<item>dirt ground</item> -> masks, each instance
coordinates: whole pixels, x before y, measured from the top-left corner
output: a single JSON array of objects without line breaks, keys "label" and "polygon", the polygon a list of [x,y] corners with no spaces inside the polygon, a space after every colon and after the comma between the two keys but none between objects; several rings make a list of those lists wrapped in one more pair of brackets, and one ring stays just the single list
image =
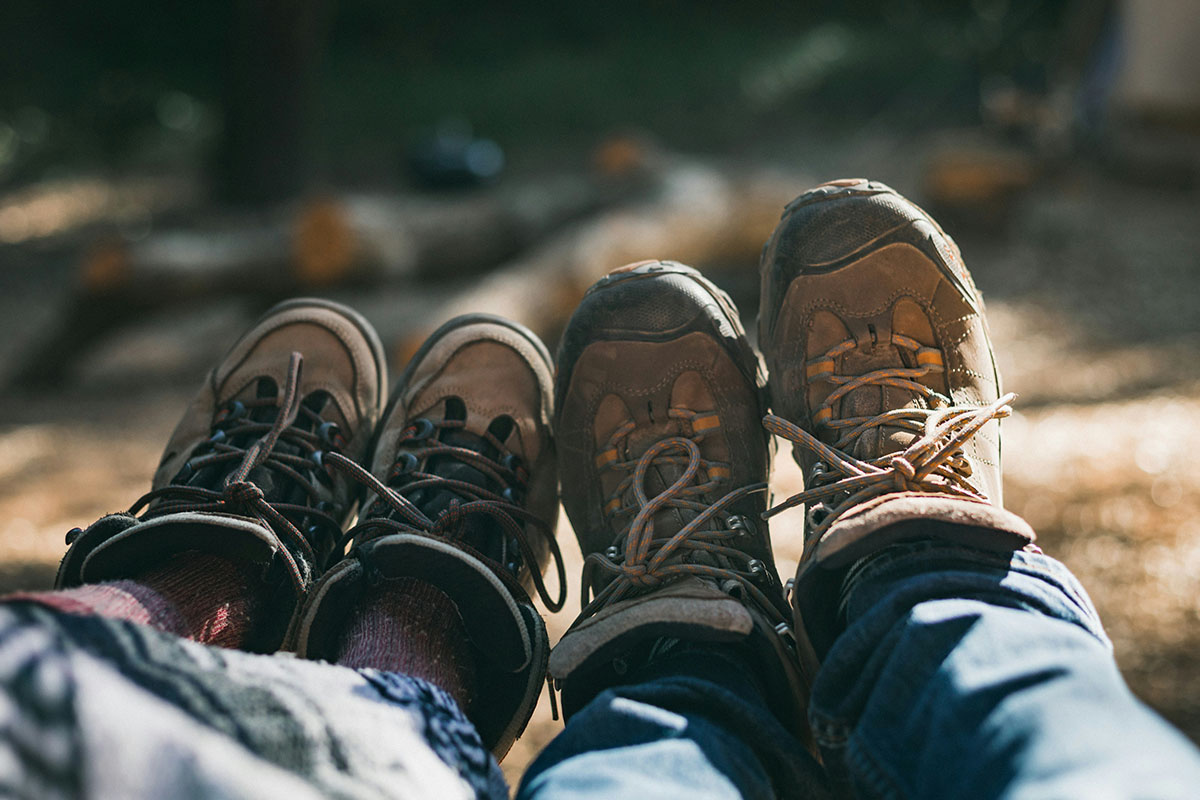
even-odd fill
[{"label": "dirt ground", "polygon": [[[1200,450],[1200,191],[1126,183],[1090,168],[1045,179],[1014,205],[1002,224],[954,230],[985,297],[1006,386],[1020,395],[1015,416],[1004,424],[1005,504],[1032,522],[1046,552],[1066,562],[1091,592],[1114,643],[1116,658],[1133,691],[1200,743],[1200,463],[1193,455]],[[68,529],[125,506],[144,491],[167,435],[207,360],[218,354],[258,310],[252,302],[235,299],[136,320],[93,350],[61,384],[34,392],[11,386],[0,398],[0,590],[48,587]],[[0,355],[10,363],[64,307],[70,264],[16,260],[0,269],[0,310],[8,321]],[[388,297],[411,306],[421,290],[409,286],[384,295],[360,288],[331,295],[362,306],[395,346],[400,327],[387,307]],[[512,779],[559,728],[544,697],[532,723],[503,766]],[[752,258],[705,265],[734,294],[752,328],[755,278]],[[781,574],[790,574],[799,555],[799,512],[788,512],[772,523]],[[548,617],[553,639],[562,633],[576,609],[579,553],[564,517],[558,530],[573,581],[568,609]],[[784,449],[776,460],[774,494],[785,496],[800,489],[800,475]],[[920,190],[901,178],[900,188]]]}]

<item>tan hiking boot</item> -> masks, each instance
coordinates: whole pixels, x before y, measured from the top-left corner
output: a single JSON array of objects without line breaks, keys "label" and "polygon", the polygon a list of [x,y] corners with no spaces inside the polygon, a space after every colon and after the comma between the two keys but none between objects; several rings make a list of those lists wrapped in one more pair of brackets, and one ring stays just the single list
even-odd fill
[{"label": "tan hiking boot", "polygon": [[[297,626],[297,653],[310,658],[335,658],[339,638],[354,603],[369,583],[413,577],[442,590],[456,605],[475,652],[480,691],[465,711],[492,752],[501,758],[527,725],[545,681],[549,643],[543,620],[529,598],[534,590],[552,611],[562,607],[566,575],[554,535],[558,504],[554,443],[551,434],[553,371],[549,353],[534,334],[518,324],[491,315],[473,314],[451,320],[434,333],[414,356],[393,393],[370,458],[370,474],[341,458],[334,465],[357,478],[369,492],[357,526],[344,537],[355,546],[316,586]],[[550,594],[542,578],[552,557],[557,570],[557,597]]]},{"label": "tan hiking boot", "polygon": [[379,415],[386,384],[386,362],[377,336],[367,321],[348,308],[325,300],[299,299],[277,305],[247,332],[210,374],[171,436],[149,492],[126,513],[106,516],[85,530],[73,530],[55,582],[59,588],[132,576],[184,551],[203,551],[261,567],[263,579],[276,590],[267,593],[273,605],[264,615],[263,629],[252,633],[252,649],[271,652],[279,646],[296,606],[325,567],[354,508],[357,487],[327,467],[323,456],[341,453],[350,460],[363,458]]},{"label": "tan hiking boot", "polygon": [[785,726],[801,730],[807,686],[795,659],[786,604],[774,565],[767,526],[761,521],[771,454],[770,439],[761,429],[763,373],[730,299],[693,269],[671,262],[645,262],[618,269],[589,289],[563,335],[558,362],[556,426],[564,504],[584,555],[582,613],[551,654],[550,672],[563,691],[564,707],[569,715],[605,687],[616,684],[634,654],[652,650],[661,639],[739,643],[753,659]]},{"label": "tan hiking boot", "polygon": [[834,636],[833,612],[842,571],[855,561],[898,540],[916,538],[943,538],[991,550],[1010,551],[1029,544],[1035,535],[1024,521],[1001,508],[999,418],[1009,415],[1012,395],[1002,396],[981,299],[953,241],[923,211],[881,183],[846,179],[821,185],[791,202],[763,252],[759,341],[770,372],[770,393],[774,415],[765,421],[769,430],[793,442],[793,456],[804,471],[806,489],[770,512],[806,503],[804,552],[792,598],[815,649],[823,652]]}]

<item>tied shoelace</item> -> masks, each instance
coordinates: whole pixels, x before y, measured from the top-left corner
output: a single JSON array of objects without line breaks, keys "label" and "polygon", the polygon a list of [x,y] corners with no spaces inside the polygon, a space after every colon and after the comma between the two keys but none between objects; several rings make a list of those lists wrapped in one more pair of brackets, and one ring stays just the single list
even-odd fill
[{"label": "tied shoelace", "polygon": [[[329,484],[331,477],[322,467],[323,455],[334,456],[343,443],[336,427],[302,404],[299,391],[303,359],[300,353],[291,353],[285,386],[279,397],[228,403],[216,419],[215,432],[204,446],[205,453],[190,458],[177,481],[185,481],[205,469],[233,463],[238,465],[227,476],[220,490],[178,482],[155,489],[140,497],[127,512],[133,516],[145,509],[142,520],[180,512],[219,512],[253,517],[270,527],[286,546],[280,550],[288,575],[298,594],[304,593],[318,560],[315,545],[298,527],[307,517],[309,534],[326,546],[341,533],[340,521],[327,514],[315,481]],[[301,489],[313,505],[268,501],[262,489],[248,476],[257,468],[272,471]],[[279,407],[273,423],[253,419],[253,410]],[[279,442],[285,442],[299,454],[278,451]],[[248,437],[258,437],[246,448],[233,443]],[[317,432],[297,425],[299,417]],[[292,547],[303,556],[299,561],[291,551]]]},{"label": "tied shoelace", "polygon": [[[714,502],[705,499],[729,481],[729,465],[704,459],[697,442],[717,428],[716,415],[698,415],[685,410],[671,409],[672,417],[693,422],[693,436],[675,436],[658,440],[634,461],[619,460],[619,441],[633,431],[634,423],[629,421],[616,430],[596,460],[601,469],[628,472],[615,488],[604,512],[610,519],[631,514],[632,518],[608,551],[591,553],[585,560],[582,576],[583,610],[575,625],[604,607],[629,596],[655,588],[679,577],[692,576],[714,579],[727,591],[731,584],[752,595],[764,612],[778,614],[775,606],[756,583],[768,574],[764,564],[735,545],[737,539],[753,534],[750,522],[725,510],[733,503],[747,495],[767,489],[763,483],[733,489]],[[655,536],[655,516],[672,508],[695,514],[693,518],[670,536]],[[645,484],[652,468],[663,466],[682,471],[668,487],[649,497]]]},{"label": "tied shoelace", "polygon": [[[552,613],[563,608],[567,586],[565,564],[553,531],[547,523],[520,506],[514,486],[524,491],[529,475],[510,453],[495,459],[468,447],[440,442],[433,434],[439,429],[463,429],[462,420],[446,420],[436,423],[421,418],[401,432],[400,445],[409,445],[400,455],[388,483],[402,477],[404,482],[399,488],[387,485],[352,460],[338,454],[328,454],[325,462],[364,485],[375,497],[361,515],[363,521],[344,535],[335,552],[339,556],[352,541],[366,541],[389,533],[410,533],[444,538],[470,550],[462,540],[470,519],[484,517],[495,521],[506,538],[504,552],[512,541],[528,570],[538,596]],[[499,493],[472,482],[417,470],[417,464],[438,457],[447,457],[470,467],[506,489]],[[559,592],[553,598],[546,586],[529,536],[531,531],[544,541],[555,563]],[[457,496],[433,520],[407,496],[422,490],[446,490]],[[503,555],[500,563],[476,551],[472,553],[501,568],[493,570],[507,581],[519,563]],[[505,453],[502,444],[489,433],[482,438],[498,452]]]},{"label": "tied shoelace", "polygon": [[[899,491],[933,492],[987,503],[987,498],[968,480],[972,468],[961,447],[990,421],[1011,415],[1012,392],[985,406],[954,406],[950,399],[917,381],[925,375],[944,371],[941,353],[910,338],[893,333],[891,344],[912,352],[917,367],[880,369],[854,377],[834,374],[834,359],[857,346],[856,340],[845,340],[806,364],[808,380],[826,380],[837,386],[811,416],[816,426],[842,432],[832,446],[777,415],[767,415],[762,422],[767,430],[809,450],[818,458],[805,483],[808,488],[763,513],[764,519],[801,504],[807,504],[808,538],[817,539],[846,511],[872,498]],[[833,404],[853,390],[871,385],[888,386],[912,391],[926,400],[928,408],[904,407],[872,416],[833,419]],[[871,460],[861,460],[845,452],[866,432],[886,426],[914,433],[915,440],[902,450]]]}]

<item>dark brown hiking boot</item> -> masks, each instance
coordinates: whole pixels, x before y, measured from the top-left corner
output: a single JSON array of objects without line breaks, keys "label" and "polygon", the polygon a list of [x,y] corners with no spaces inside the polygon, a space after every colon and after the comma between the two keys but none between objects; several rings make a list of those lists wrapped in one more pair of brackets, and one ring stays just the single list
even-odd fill
[{"label": "dark brown hiking boot", "polygon": [[108,515],[85,530],[73,530],[55,582],[58,588],[134,576],[180,552],[201,551],[260,566],[272,600],[261,629],[252,633],[252,649],[271,651],[279,646],[296,605],[327,564],[351,512],[357,487],[329,469],[323,456],[337,453],[354,460],[364,456],[381,409],[387,367],[378,338],[367,321],[346,307],[324,300],[300,299],[277,305],[246,333],[208,377],[173,433],[149,491],[127,513]]},{"label": "dark brown hiking boot", "polygon": [[[544,683],[549,645],[545,626],[529,595],[534,590],[551,611],[562,607],[566,576],[554,535],[558,504],[554,445],[551,435],[553,372],[549,354],[538,338],[524,327],[498,317],[476,313],[451,320],[432,335],[413,358],[394,391],[380,426],[368,473],[338,458],[337,466],[354,474],[369,491],[358,525],[345,535],[354,548],[316,586],[297,626],[297,653],[308,657],[333,659],[349,612],[368,584],[411,577],[433,585],[455,602],[475,652],[480,690],[466,710],[486,745],[501,758],[528,723]],[[542,578],[552,557],[557,573],[557,597],[549,593]]]},{"label": "dark brown hiking boot", "polygon": [[834,636],[833,614],[840,576],[851,563],[896,541],[912,538],[943,538],[987,549],[1011,551],[1032,542],[1033,532],[1024,521],[1001,508],[999,418],[1009,415],[1011,395],[1002,396],[981,299],[953,241],[923,211],[881,183],[847,179],[818,186],[790,203],[763,253],[759,341],[770,371],[770,392],[774,414],[765,421],[769,430],[792,441],[794,457],[804,471],[806,490],[770,512],[806,503],[804,552],[792,596],[816,650],[823,651]]},{"label": "dark brown hiking boot", "polygon": [[611,273],[588,291],[563,335],[558,361],[556,426],[564,504],[584,555],[582,613],[551,654],[550,673],[561,687],[568,715],[600,690],[616,683],[629,662],[664,639],[724,642],[741,646],[756,664],[782,721],[793,731],[801,728],[807,687],[794,656],[786,603],[774,565],[767,526],[761,521],[772,443],[761,427],[763,374],[729,298],[694,270],[674,262],[637,263]]}]

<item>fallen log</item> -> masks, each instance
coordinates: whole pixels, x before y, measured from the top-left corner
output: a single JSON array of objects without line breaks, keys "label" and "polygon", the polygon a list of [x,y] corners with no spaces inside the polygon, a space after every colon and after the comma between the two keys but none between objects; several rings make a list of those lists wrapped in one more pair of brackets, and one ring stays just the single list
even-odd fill
[{"label": "fallen log", "polygon": [[[758,255],[783,206],[810,182],[793,174],[727,169],[693,161],[663,158],[641,191],[624,202],[564,225],[489,273],[473,277],[448,265],[424,277],[399,261],[376,257],[375,270],[340,279],[337,286],[253,283],[246,277],[230,273],[221,287],[204,286],[204,280],[229,262],[222,247],[197,238],[174,243],[171,248],[189,255],[174,262],[159,257],[157,271],[135,290],[127,290],[120,253],[98,249],[89,257],[97,287],[115,278],[114,288],[77,293],[56,336],[47,339],[26,361],[15,382],[30,384],[60,380],[81,352],[128,320],[152,316],[168,321],[170,303],[195,302],[225,294],[243,296],[264,307],[279,297],[301,290],[331,294],[358,307],[378,328],[391,349],[394,367],[400,368],[430,330],[455,314],[483,310],[508,316],[530,327],[552,344],[587,287],[613,267],[648,258],[671,258],[714,271],[727,288],[743,287],[744,310],[752,311]],[[243,235],[238,244],[241,254],[259,254],[242,262],[270,266],[282,240],[269,229]],[[357,211],[354,218],[383,232],[385,214],[373,222]],[[179,294],[164,298],[150,288],[155,280]],[[454,230],[443,228],[423,240],[451,239]],[[323,244],[336,256],[340,240],[330,235]],[[530,221],[535,214],[528,209],[515,215]]]},{"label": "fallen log", "polygon": [[408,329],[392,337],[394,366],[401,367],[429,333],[442,322],[458,314],[481,311],[503,315],[531,328],[553,347],[566,322],[589,286],[611,269],[633,261],[656,258],[677,260],[694,266],[724,269],[724,279],[757,287],[757,261],[763,245],[778,220],[783,207],[811,182],[794,174],[724,170],[694,162],[678,162],[665,169],[657,191],[642,200],[613,209],[566,228],[519,258],[475,281],[472,286],[439,303],[428,305],[420,316],[408,318]]},{"label": "fallen log", "polygon": [[79,354],[135,316],[153,310],[225,296],[252,296],[266,301],[295,294],[326,291],[341,286],[459,277],[484,271],[512,257],[559,228],[637,195],[654,182],[644,172],[624,175],[562,175],[479,193],[442,198],[359,195],[315,199],[266,212],[243,212],[234,217],[212,217],[187,228],[153,231],[139,238],[103,237],[85,250],[76,286],[55,330],[23,359],[8,381],[18,386],[43,385],[60,380]]}]

